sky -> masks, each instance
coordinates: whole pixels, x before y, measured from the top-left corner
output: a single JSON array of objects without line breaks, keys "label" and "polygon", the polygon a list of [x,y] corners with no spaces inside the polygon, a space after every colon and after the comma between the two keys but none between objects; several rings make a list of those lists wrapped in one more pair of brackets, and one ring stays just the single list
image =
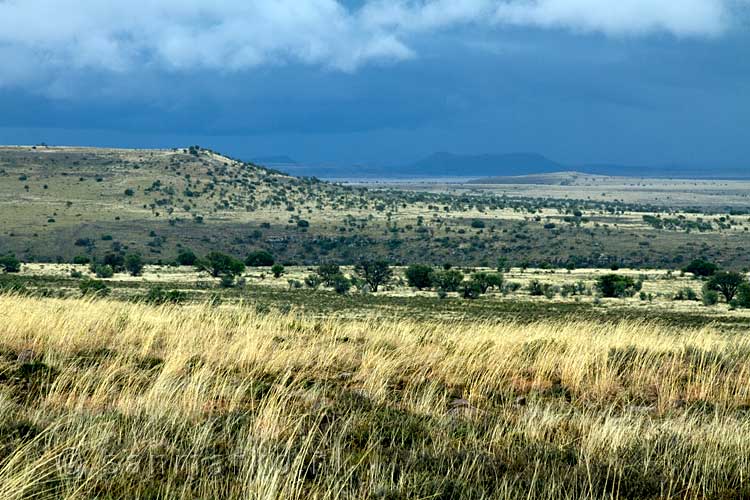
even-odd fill
[{"label": "sky", "polygon": [[243,159],[284,154],[303,162],[337,165],[391,165],[412,162],[438,150],[465,154],[536,152],[565,163],[680,164],[710,168],[750,167],[747,157],[750,125],[750,0],[216,0],[0,0],[0,143],[148,147],[174,147],[197,143]]}]

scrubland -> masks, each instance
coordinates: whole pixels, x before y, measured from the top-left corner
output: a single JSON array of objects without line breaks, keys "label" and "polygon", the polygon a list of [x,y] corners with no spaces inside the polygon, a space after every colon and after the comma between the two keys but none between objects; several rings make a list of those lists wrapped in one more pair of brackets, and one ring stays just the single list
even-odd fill
[{"label": "scrubland", "polygon": [[156,306],[121,301],[41,298],[0,295],[0,498],[682,498],[745,498],[750,496],[750,340],[741,333],[729,333],[716,326],[675,327],[655,321],[579,319],[571,316],[524,323],[478,320],[466,322],[414,321],[374,315],[358,319],[313,317],[301,312],[261,312],[244,304]]}]

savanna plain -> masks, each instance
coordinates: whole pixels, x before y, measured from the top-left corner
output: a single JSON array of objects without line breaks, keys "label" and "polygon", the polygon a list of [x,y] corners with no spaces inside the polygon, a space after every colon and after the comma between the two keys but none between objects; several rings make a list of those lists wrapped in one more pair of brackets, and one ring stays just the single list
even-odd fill
[{"label": "savanna plain", "polygon": [[199,148],[151,151],[40,147],[0,147],[0,498],[320,498],[738,499],[750,497],[750,298],[747,197],[750,186],[741,181],[624,179],[569,173],[530,179],[488,179],[456,184],[342,184],[290,176]]}]

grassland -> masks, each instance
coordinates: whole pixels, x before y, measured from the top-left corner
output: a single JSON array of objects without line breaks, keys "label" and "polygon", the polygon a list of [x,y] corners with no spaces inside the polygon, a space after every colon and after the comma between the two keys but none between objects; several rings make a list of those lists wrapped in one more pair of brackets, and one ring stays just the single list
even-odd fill
[{"label": "grassland", "polygon": [[728,332],[717,326],[671,327],[656,321],[606,321],[565,317],[528,323],[475,321],[461,323],[371,317],[323,318],[236,305],[151,306],[121,301],[38,298],[4,295],[0,303],[0,498],[744,498],[750,494],[747,472],[750,468],[749,388],[750,346],[746,335]]},{"label": "grassland", "polygon": [[423,185],[417,184],[352,186],[295,178],[203,149],[140,150],[46,147],[1,147],[0,152],[0,253],[13,252],[27,262],[68,262],[79,253],[98,258],[109,252],[141,252],[151,263],[170,263],[181,248],[189,247],[200,254],[216,249],[241,257],[253,250],[268,249],[284,264],[311,265],[326,261],[352,265],[364,255],[381,257],[398,264],[423,263],[492,267],[500,256],[515,264],[590,267],[620,266],[677,269],[699,255],[736,269],[750,267],[750,258],[746,251],[750,221],[746,208],[750,185],[738,181],[669,181],[584,177],[565,185]]},{"label": "grassland", "polygon": [[[588,499],[601,498],[750,498],[750,339],[750,308],[700,302],[705,281],[678,269],[697,256],[705,257],[732,271],[750,267],[747,245],[750,220],[745,206],[750,187],[741,181],[690,181],[623,179],[573,174],[479,184],[392,184],[344,185],[294,177],[197,148],[166,150],[0,147],[0,255],[13,252],[24,262],[19,272],[0,274],[0,498],[471,498]],[[503,284],[470,301],[455,291],[409,287],[406,264],[452,265],[466,277],[503,267]],[[200,256],[215,250],[241,258],[254,250],[268,250],[285,268],[277,278],[268,267],[249,267],[227,284],[206,272],[173,263],[177,254],[188,247]],[[346,279],[357,275],[352,265],[364,258],[390,261],[394,276],[374,294],[359,280],[348,294],[302,283],[322,263],[338,263]],[[99,262],[105,255],[141,253],[148,264],[137,277],[121,272],[101,281],[108,295],[86,296],[80,287],[94,277],[95,267],[69,263],[77,255]],[[618,298],[601,297],[596,280],[611,273],[637,281],[637,291]],[[158,305],[154,291],[175,293],[176,304]]]}]

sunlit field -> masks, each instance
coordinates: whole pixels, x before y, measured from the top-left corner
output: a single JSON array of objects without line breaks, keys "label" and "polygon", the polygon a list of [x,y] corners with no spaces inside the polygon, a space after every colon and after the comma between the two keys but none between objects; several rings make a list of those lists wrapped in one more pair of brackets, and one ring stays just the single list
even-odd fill
[{"label": "sunlit field", "polygon": [[750,342],[742,333],[728,334],[715,327],[671,327],[659,322],[577,320],[573,317],[527,323],[476,321],[458,323],[370,317],[359,319],[319,319],[294,311],[265,313],[243,304],[217,306],[206,303],[159,307],[120,301],[18,297],[0,296],[0,498],[743,498],[750,495],[750,384]]}]

